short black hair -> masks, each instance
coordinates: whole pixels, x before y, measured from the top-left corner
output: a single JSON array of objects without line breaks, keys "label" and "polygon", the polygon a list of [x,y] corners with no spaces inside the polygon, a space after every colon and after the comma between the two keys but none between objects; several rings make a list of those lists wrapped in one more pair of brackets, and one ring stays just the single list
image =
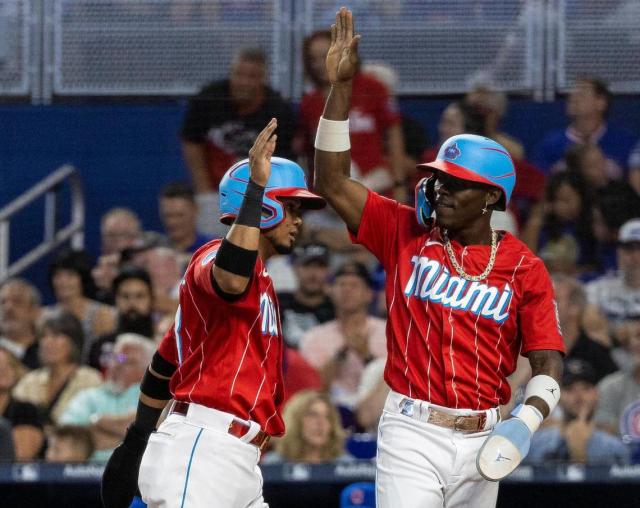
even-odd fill
[{"label": "short black hair", "polygon": [[132,265],[126,265],[122,267],[117,275],[114,279],[112,285],[112,291],[114,295],[118,292],[119,288],[125,281],[133,279],[139,280],[146,284],[151,294],[153,294],[153,288],[151,279],[149,273],[145,270],[139,267]]},{"label": "short black hair", "polygon": [[164,186],[161,191],[160,196],[162,198],[180,198],[195,202],[195,194],[194,189],[191,184],[181,181],[172,182]]}]

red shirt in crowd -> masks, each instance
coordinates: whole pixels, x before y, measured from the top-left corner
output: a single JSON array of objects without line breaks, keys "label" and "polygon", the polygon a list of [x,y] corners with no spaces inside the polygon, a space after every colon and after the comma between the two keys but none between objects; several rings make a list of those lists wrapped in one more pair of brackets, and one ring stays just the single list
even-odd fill
[{"label": "red shirt in crowd", "polygon": [[[384,133],[392,126],[400,123],[401,118],[394,100],[384,85],[373,77],[363,73],[357,73],[353,80],[351,107],[349,114],[351,147],[351,157],[361,175],[365,174],[378,167],[386,167],[384,148]],[[313,147],[318,123],[324,109],[326,98],[321,90],[315,89],[303,96],[300,108],[300,119],[302,134],[304,138],[305,150],[312,162],[315,151]]]}]

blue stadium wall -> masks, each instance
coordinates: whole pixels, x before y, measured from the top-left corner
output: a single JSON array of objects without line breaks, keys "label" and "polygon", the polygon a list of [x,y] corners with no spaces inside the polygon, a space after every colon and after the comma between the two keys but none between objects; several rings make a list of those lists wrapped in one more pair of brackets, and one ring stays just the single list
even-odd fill
[{"label": "blue stadium wall", "polygon": [[[5,204],[61,165],[69,162],[79,170],[83,178],[87,202],[86,248],[95,256],[99,251],[99,218],[107,210],[116,205],[130,207],[140,215],[146,229],[160,230],[156,199],[159,189],[169,181],[188,178],[181,156],[178,134],[186,102],[162,102],[156,103],[55,105],[51,106],[0,105],[0,207]],[[565,126],[564,101],[538,103],[527,100],[514,100],[510,105],[505,130],[521,138],[529,152],[547,129]],[[11,229],[12,256],[33,246],[42,235],[41,205],[19,215]],[[450,101],[405,98],[400,101],[401,111],[423,123],[432,140],[437,140],[436,125],[441,112]],[[615,100],[611,114],[612,121],[640,135],[640,98],[619,97]],[[28,270],[25,275],[41,287],[46,288],[46,260]],[[51,295],[45,289],[45,300],[50,301]]]}]

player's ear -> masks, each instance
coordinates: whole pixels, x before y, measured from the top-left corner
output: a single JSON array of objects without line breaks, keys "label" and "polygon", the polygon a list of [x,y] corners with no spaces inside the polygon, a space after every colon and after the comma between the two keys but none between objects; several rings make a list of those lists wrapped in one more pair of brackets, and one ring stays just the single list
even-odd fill
[{"label": "player's ear", "polygon": [[496,188],[492,188],[487,191],[486,196],[486,203],[491,207],[493,207],[500,199],[502,195],[503,190]]}]

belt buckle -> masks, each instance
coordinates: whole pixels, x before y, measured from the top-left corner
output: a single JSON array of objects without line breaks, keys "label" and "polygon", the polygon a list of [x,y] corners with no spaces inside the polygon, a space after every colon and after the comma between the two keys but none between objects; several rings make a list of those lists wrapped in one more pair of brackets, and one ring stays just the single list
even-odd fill
[{"label": "belt buckle", "polygon": [[455,431],[461,432],[467,430],[461,426],[466,420],[465,421],[466,417],[465,415],[456,415],[454,419],[454,423],[453,427]]}]

